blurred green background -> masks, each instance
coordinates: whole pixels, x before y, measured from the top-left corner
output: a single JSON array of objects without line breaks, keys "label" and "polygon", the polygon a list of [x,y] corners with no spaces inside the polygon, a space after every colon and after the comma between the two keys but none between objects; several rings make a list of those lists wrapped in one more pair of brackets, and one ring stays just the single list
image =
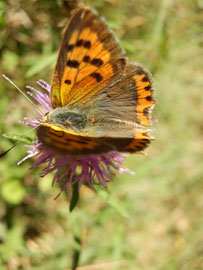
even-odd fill
[{"label": "blurred green background", "polygon": [[[0,270],[31,269],[42,270],[57,269],[70,269],[80,253],[79,269],[92,270],[104,269],[117,270],[125,269],[164,270],[174,269],[189,270],[203,270],[203,221],[202,217],[203,197],[203,142],[202,138],[203,126],[203,96],[202,92],[203,80],[201,68],[202,44],[203,1],[199,0],[107,0],[85,1],[85,3],[98,9],[99,13],[104,16],[125,49],[129,60],[140,62],[153,73],[157,103],[152,117],[159,120],[154,125],[156,138],[147,150],[147,156],[135,155],[126,159],[127,165],[136,175],[116,175],[114,182],[109,184],[109,194],[104,192],[94,193],[85,187],[81,188],[79,204],[70,215],[69,210],[69,194],[62,194],[57,200],[53,200],[59,191],[58,185],[51,188],[52,175],[43,179],[39,177],[40,170],[28,171],[34,161],[29,160],[19,166],[15,164],[25,156],[25,148],[21,143],[0,161]],[[17,0],[0,1],[0,74],[7,74],[22,90],[27,85],[36,86],[36,79],[44,79],[50,84],[62,33],[70,15],[70,9],[74,2],[64,5],[63,1]],[[0,129],[1,137],[0,150],[4,151],[10,147],[18,136],[30,129],[17,123],[25,116],[34,116],[33,109],[20,93],[1,77],[0,79]]]}]

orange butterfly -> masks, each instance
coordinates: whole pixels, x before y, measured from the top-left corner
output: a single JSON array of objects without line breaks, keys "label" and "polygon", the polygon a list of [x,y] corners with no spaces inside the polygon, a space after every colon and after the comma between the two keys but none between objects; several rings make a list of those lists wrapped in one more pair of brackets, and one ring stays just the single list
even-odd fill
[{"label": "orange butterfly", "polygon": [[38,129],[38,137],[41,142],[49,148],[56,150],[61,153],[81,156],[83,155],[98,154],[110,152],[128,152],[133,153],[144,150],[153,138],[148,134],[149,130],[151,111],[155,103],[152,86],[152,79],[150,73],[137,64],[133,63],[127,63],[124,52],[103,20],[98,16],[96,12],[86,8],[80,8],[72,17],[63,37],[53,77],[50,96],[53,109],[45,118]]}]

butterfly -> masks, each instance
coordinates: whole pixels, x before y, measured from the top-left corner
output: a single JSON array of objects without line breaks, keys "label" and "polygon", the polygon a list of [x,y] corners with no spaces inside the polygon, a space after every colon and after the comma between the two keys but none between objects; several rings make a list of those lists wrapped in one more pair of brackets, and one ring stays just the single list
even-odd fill
[{"label": "butterfly", "polygon": [[88,8],[82,7],[77,10],[72,16],[66,29],[62,40],[52,81],[50,97],[53,110],[48,114],[44,118],[38,129],[37,134],[39,141],[47,147],[55,150],[63,154],[69,154],[79,156],[112,152],[122,152],[135,153],[144,150],[153,138],[149,134],[151,122],[151,111],[155,103],[153,95],[152,78],[149,72],[137,63],[128,63],[124,55],[125,53],[108,27],[103,19],[95,11]]}]

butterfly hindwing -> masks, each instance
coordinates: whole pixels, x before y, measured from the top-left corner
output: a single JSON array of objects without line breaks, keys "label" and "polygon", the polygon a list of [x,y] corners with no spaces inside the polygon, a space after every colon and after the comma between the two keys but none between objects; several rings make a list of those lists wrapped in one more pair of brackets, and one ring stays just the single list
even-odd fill
[{"label": "butterfly hindwing", "polygon": [[[153,86],[151,74],[141,66],[135,63],[131,63],[126,65],[126,69],[121,79],[106,87],[101,91],[89,100],[85,101],[81,106],[87,107],[90,115],[92,114],[94,130],[94,135],[99,136],[103,136],[102,140],[109,143],[114,146],[117,151],[122,152],[130,152],[132,153],[144,150],[153,138],[149,134],[151,129],[145,127],[151,126],[151,111],[154,107],[155,101],[153,93]],[[87,129],[91,131],[91,126]]]},{"label": "butterfly hindwing", "polygon": [[92,154],[107,153],[105,152],[115,151],[115,147],[113,145],[106,143],[98,138],[90,135],[89,136],[84,134],[85,135],[78,134],[74,132],[65,130],[60,128],[59,127],[47,124],[46,124],[39,126],[38,133],[38,137],[42,139],[40,141],[44,144],[49,148],[59,152],[59,153],[66,154],[76,155],[76,156]]},{"label": "butterfly hindwing", "polygon": [[39,127],[38,132],[38,137],[42,139],[39,140],[49,148],[59,152],[63,154],[69,154],[77,156],[80,156],[92,154],[103,154],[109,152],[126,152],[135,153],[144,150],[150,142],[152,138],[148,135],[146,131],[139,131],[134,134],[118,137],[112,136],[110,130],[108,135],[99,137],[100,136],[94,136],[91,134],[78,134],[72,131],[68,131],[52,125],[44,124]]},{"label": "butterfly hindwing", "polygon": [[[150,117],[151,119],[151,111],[155,103],[153,91],[152,79],[150,73],[143,68],[139,64],[131,63],[127,64],[125,72],[123,74],[122,78],[111,85],[107,85],[104,89],[90,99],[79,105],[88,108],[94,115],[95,121],[102,122],[105,118],[105,125],[116,119],[122,123],[129,123],[129,130],[134,126],[142,127],[151,125]],[[108,129],[114,129],[112,127]],[[116,125],[116,129],[118,128]]]}]

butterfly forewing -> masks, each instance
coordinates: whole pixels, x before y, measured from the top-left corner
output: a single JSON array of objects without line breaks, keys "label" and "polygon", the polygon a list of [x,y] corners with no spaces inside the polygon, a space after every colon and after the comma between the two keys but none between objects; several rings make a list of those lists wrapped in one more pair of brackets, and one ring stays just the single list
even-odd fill
[{"label": "butterfly forewing", "polygon": [[52,82],[51,95],[51,101],[53,108],[63,106],[67,104],[75,106],[77,104],[92,96],[100,90],[111,81],[121,76],[122,72],[125,68],[125,60],[121,59],[124,52],[105,23],[97,14],[97,13],[85,8],[80,8],[73,16],[66,30],[62,41],[60,50]]}]

